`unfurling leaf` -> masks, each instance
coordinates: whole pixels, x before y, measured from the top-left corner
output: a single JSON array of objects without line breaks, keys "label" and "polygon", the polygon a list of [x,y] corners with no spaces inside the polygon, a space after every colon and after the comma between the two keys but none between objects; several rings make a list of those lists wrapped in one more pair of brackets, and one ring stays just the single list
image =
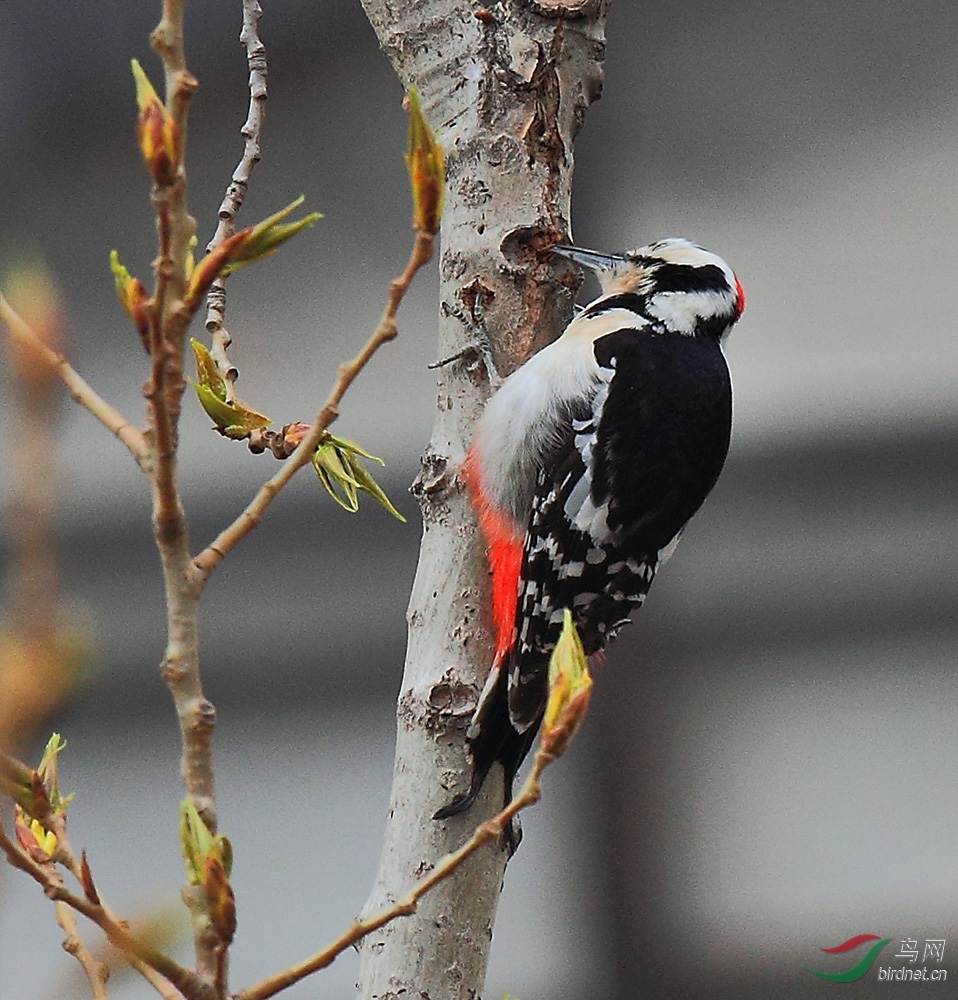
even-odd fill
[{"label": "unfurling leaf", "polygon": [[305,200],[302,195],[287,206],[249,229],[243,231],[246,235],[230,258],[229,263],[222,273],[228,274],[243,266],[270,255],[283,243],[303,230],[312,226],[323,215],[315,212],[293,222],[287,223],[282,222]]},{"label": "unfurling leaf", "polygon": [[232,866],[232,849],[229,840],[223,835],[213,835],[190,799],[186,797],[181,804],[179,828],[181,848],[187,880],[192,885],[202,885],[208,859],[213,857],[222,865],[226,875],[230,874]]},{"label": "unfurling leaf", "polygon": [[249,229],[245,229],[227,238],[197,263],[188,264],[187,290],[184,297],[188,308],[196,310],[215,279],[224,271],[231,258],[231,255],[247,236]]},{"label": "unfurling leaf", "polygon": [[232,867],[232,849],[229,841],[224,835],[213,835],[189,798],[180,803],[180,840],[187,880],[190,885],[201,886],[207,900],[210,917],[221,940],[228,943],[232,940],[236,927],[236,917],[234,896],[229,880]]},{"label": "unfurling leaf", "polygon": [[549,668],[549,694],[540,734],[540,747],[542,751],[556,757],[561,755],[578,729],[586,713],[593,683],[588,670],[586,654],[569,610],[564,608],[563,626],[560,636],[551,656]]},{"label": "unfurling leaf", "polygon": [[405,523],[405,519],[392,504],[385,493],[360,460],[354,460],[351,464],[352,471],[360,489],[367,493],[388,512],[401,522]]},{"label": "unfurling leaf", "polygon": [[33,780],[35,773],[32,769],[15,758],[0,750],[0,791],[11,798],[15,803],[30,812],[34,805]]},{"label": "unfurling leaf", "polygon": [[53,812],[62,816],[65,815],[66,807],[73,798],[73,794],[62,796],[59,790],[57,767],[58,756],[67,744],[57,733],[53,733],[48,741],[43,753],[37,772],[45,788],[50,807]]},{"label": "unfurling leaf", "polygon": [[213,395],[222,402],[226,402],[228,398],[227,385],[208,349],[202,343],[191,337],[191,346],[194,352],[197,368],[197,377],[200,385],[210,390]]},{"label": "unfurling leaf", "polygon": [[268,426],[271,422],[268,417],[246,406],[237,399],[230,400],[226,382],[207,348],[195,339],[190,339],[196,360],[198,382],[191,383],[204,410],[213,421],[216,429],[226,437],[239,440],[245,439],[254,431]]},{"label": "unfurling leaf", "polygon": [[212,839],[208,829],[191,802],[188,798],[181,803],[179,821],[179,833],[181,850],[187,881],[191,885],[201,884],[204,860]]},{"label": "unfurling leaf", "polygon": [[136,128],[137,139],[147,168],[156,183],[163,185],[170,185],[175,178],[180,164],[180,140],[178,127],[162,102],[138,61],[133,59],[131,65],[136,87],[136,97],[139,113]]},{"label": "unfurling leaf", "polygon": [[227,238],[197,263],[188,269],[188,284],[185,300],[188,308],[195,309],[217,276],[225,276],[242,267],[272,254],[284,242],[315,223],[322,215],[318,213],[312,213],[294,222],[288,223],[283,222],[304,200],[302,195],[283,209],[254,226],[246,228]]},{"label": "unfurling leaf", "polygon": [[62,796],[59,789],[57,771],[57,757],[66,744],[55,732],[46,745],[39,767],[34,771],[6,754],[0,754],[0,788],[15,800],[14,829],[19,845],[38,863],[51,862],[57,849],[58,838],[51,826],[61,830],[66,821],[66,809],[73,796]]},{"label": "unfurling leaf", "polygon": [[435,235],[439,228],[443,206],[445,179],[443,153],[432,131],[422,115],[418,94],[415,89],[409,88],[404,103],[409,117],[408,150],[405,158],[410,180],[413,202],[413,229]]},{"label": "unfurling leaf", "polygon": [[184,261],[184,277],[189,284],[195,267],[195,263],[194,250],[198,242],[197,237],[194,233],[190,238]]},{"label": "unfurling leaf", "polygon": [[398,512],[363,464],[364,459],[384,465],[382,460],[366,451],[354,442],[328,434],[313,455],[311,462],[321,483],[332,498],[347,511],[354,513],[359,509],[358,493],[363,490],[398,520],[405,522],[405,518]]},{"label": "unfurling leaf", "polygon": [[110,254],[110,269],[113,274],[118,301],[134,325],[147,352],[150,348],[148,339],[149,319],[146,307],[149,297],[145,287],[139,279],[130,275],[126,267],[120,263],[117,251],[113,250]]},{"label": "unfurling leaf", "polygon": [[348,511],[354,513],[358,511],[358,484],[351,474],[350,467],[343,451],[338,445],[337,439],[330,435],[314,452],[311,463],[327,493],[341,506]]},{"label": "unfurling leaf", "polygon": [[272,422],[268,417],[237,402],[229,403],[223,402],[206,386],[194,384],[194,388],[201,405],[209,417],[213,420],[216,430],[224,436],[234,440],[243,440],[256,430],[266,427]]},{"label": "unfurling leaf", "polygon": [[28,816],[18,804],[14,812],[14,831],[20,847],[36,862],[42,864],[51,862],[57,846],[58,841],[56,835],[51,831],[46,830],[39,821]]}]

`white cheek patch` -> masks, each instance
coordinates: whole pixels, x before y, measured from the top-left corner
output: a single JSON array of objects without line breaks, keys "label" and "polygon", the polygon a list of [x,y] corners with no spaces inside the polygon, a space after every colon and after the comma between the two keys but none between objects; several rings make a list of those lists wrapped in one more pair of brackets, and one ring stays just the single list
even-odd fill
[{"label": "white cheek patch", "polygon": [[648,301],[647,310],[650,316],[662,322],[670,331],[687,335],[694,334],[699,323],[719,315],[732,314],[732,300],[729,295],[712,292],[668,292],[655,293]]}]

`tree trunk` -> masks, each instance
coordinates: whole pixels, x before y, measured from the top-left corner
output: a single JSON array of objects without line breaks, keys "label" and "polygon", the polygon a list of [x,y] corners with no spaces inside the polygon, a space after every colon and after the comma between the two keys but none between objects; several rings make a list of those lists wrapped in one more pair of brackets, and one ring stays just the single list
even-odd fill
[{"label": "tree trunk", "polygon": [[[605,16],[610,0],[502,0],[485,8],[458,0],[363,0],[366,13],[405,87],[415,87],[446,156],[447,187],[442,232],[439,358],[462,355],[439,369],[437,411],[433,434],[414,488],[423,509],[424,537],[408,614],[409,642],[399,704],[394,781],[380,867],[366,913],[401,894],[445,853],[458,847],[475,825],[501,807],[502,772],[496,767],[476,805],[466,814],[441,823],[430,818],[467,780],[468,764],[462,740],[491,660],[486,573],[481,540],[457,474],[475,422],[497,373],[505,375],[560,332],[572,310],[572,273],[543,250],[569,235],[572,142],[588,107],[601,91]],[[474,1000],[481,992],[507,853],[490,845],[424,898],[416,914],[396,921],[362,941],[359,993],[362,998],[429,997],[433,1000]],[[486,333],[491,341],[491,364],[483,343]]]}]

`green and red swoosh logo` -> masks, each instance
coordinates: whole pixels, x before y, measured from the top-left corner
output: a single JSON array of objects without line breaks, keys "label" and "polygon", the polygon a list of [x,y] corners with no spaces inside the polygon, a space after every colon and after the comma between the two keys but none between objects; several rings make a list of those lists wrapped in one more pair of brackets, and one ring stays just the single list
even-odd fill
[{"label": "green and red swoosh logo", "polygon": [[834,982],[847,983],[856,981],[864,976],[868,972],[881,950],[892,940],[891,938],[879,939],[878,935],[870,934],[858,934],[835,946],[826,948],[820,948],[820,951],[831,954],[841,954],[851,951],[866,942],[871,941],[876,941],[859,962],[844,972],[836,973],[829,973],[818,971],[805,966],[806,970],[819,977]]}]

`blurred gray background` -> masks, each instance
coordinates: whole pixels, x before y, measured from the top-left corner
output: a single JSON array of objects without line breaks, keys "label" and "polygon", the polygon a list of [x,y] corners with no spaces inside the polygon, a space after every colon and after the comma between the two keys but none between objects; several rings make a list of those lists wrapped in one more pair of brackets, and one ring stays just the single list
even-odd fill
[{"label": "blurred gray background", "polygon": [[[576,149],[575,239],[609,251],[682,234],[726,256],[744,283],[749,305],[727,348],[736,391],[734,444],[726,472],[638,617],[599,669],[591,717],[569,756],[546,777],[546,799],[526,820],[526,839],[507,874],[486,996],[572,998],[824,996],[831,987],[802,968],[844,970],[853,961],[817,951],[859,933],[948,940],[943,966],[958,979],[958,763],[955,584],[958,399],[955,293],[958,256],[958,6],[950,3],[615,3],[609,21],[605,97],[591,110]],[[347,399],[338,429],[388,460],[383,482],[411,522],[402,527],[369,504],[351,520],[304,473],[210,583],[202,619],[205,685],[220,714],[216,743],[222,828],[233,838],[239,918],[232,982],[237,989],[315,951],[360,909],[375,870],[390,781],[394,700],[401,676],[406,602],[418,546],[417,508],[406,495],[432,422],[436,294],[435,271],[419,280],[401,312],[401,338],[381,353]],[[301,193],[325,218],[278,257],[232,279],[228,315],[243,397],[280,423],[313,417],[337,366],[368,334],[409,245],[401,92],[355,0],[266,2],[261,28],[270,60],[270,99],[262,160],[241,218],[252,223]],[[131,270],[146,275],[154,246],[147,180],[132,141],[131,55],[159,77],[147,40],[156,4],[31,5],[0,3],[0,260],[41,252],[63,286],[76,366],[129,415],[138,416],[145,358],[114,301],[107,254],[115,247]],[[65,786],[78,791],[70,822],[106,897],[125,915],[175,904],[181,873],[176,836],[178,735],[156,667],[162,650],[159,569],[150,543],[146,491],[126,453],[86,415],[64,405],[61,531],[66,589],[96,633],[98,660],[74,705],[53,722],[70,743],[60,765]],[[188,7],[188,59],[200,81],[189,140],[191,203],[204,243],[238,154],[247,96],[238,4],[195,0]],[[83,996],[48,903],[18,874],[0,871],[0,999]],[[235,515],[274,464],[214,436],[198,407],[187,400],[182,478],[196,546]],[[349,995],[356,960],[351,954],[287,995],[322,999]],[[153,995],[131,979],[110,990],[120,1000]],[[858,991],[892,994],[871,972]],[[902,967],[895,939],[879,963]]]}]

